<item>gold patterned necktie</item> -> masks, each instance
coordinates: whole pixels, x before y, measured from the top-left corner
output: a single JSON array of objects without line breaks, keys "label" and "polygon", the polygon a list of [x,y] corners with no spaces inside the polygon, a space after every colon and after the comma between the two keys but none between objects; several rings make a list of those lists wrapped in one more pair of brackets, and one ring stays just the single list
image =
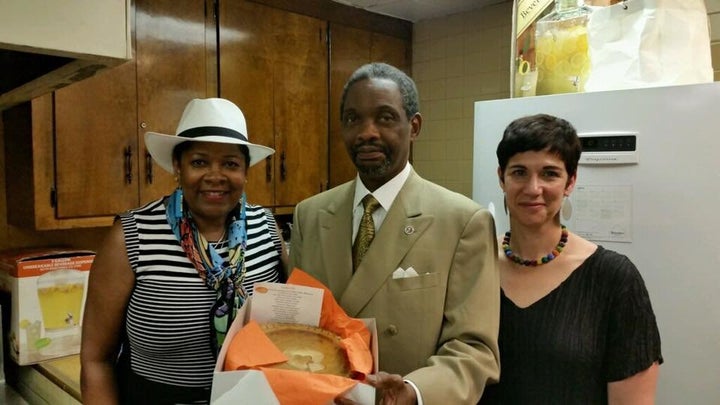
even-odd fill
[{"label": "gold patterned necktie", "polygon": [[376,209],[380,207],[380,204],[370,193],[362,199],[364,210],[360,223],[357,235],[352,249],[353,259],[353,272],[356,270],[360,263],[374,237],[375,232],[375,228],[372,214]]}]

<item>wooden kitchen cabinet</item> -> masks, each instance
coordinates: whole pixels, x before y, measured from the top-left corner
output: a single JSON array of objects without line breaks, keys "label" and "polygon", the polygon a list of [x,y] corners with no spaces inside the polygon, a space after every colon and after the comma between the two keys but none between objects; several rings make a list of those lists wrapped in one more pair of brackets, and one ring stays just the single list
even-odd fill
[{"label": "wooden kitchen cabinet", "polygon": [[274,148],[276,153],[250,169],[246,189],[248,201],[272,208],[278,213],[289,213],[296,203],[327,188],[328,64],[327,21],[246,1],[220,1],[219,16],[219,86],[220,96],[234,101],[244,112],[247,122],[250,141]]},{"label": "wooden kitchen cabinet", "polygon": [[283,0],[134,0],[134,59],[130,62],[3,112],[6,144],[8,223],[42,230],[110,225],[114,215],[170,192],[175,186],[172,176],[153,164],[144,147],[143,136],[146,130],[173,134],[184,106],[191,98],[220,96],[236,102],[246,115],[250,140],[277,149],[275,154],[250,169],[247,191],[249,201],[271,208],[278,214],[289,214],[298,201],[352,178],[355,174],[339,132],[339,105],[342,86],[352,71],[362,64],[374,60],[386,61],[409,71],[412,24],[326,0],[291,2]]},{"label": "wooden kitchen cabinet", "polygon": [[251,169],[247,188],[248,200],[275,209],[275,213],[289,213],[294,205],[303,199],[353,178],[356,171],[346,152],[340,133],[339,105],[343,86],[350,74],[359,66],[370,61],[385,61],[410,73],[412,23],[366,12],[331,1],[290,2],[277,0],[220,1],[219,18],[220,95],[236,102],[246,115],[251,141],[275,147],[276,154]]},{"label": "wooden kitchen cabinet", "polygon": [[216,69],[215,25],[213,21],[213,2],[202,0],[135,0],[134,57],[132,61],[46,95],[4,113],[8,182],[8,222],[14,225],[31,226],[37,229],[56,229],[110,225],[115,214],[169,193],[176,187],[173,176],[155,165],[144,147],[143,135],[147,131],[173,134],[184,107],[190,99],[214,96],[217,90]]}]

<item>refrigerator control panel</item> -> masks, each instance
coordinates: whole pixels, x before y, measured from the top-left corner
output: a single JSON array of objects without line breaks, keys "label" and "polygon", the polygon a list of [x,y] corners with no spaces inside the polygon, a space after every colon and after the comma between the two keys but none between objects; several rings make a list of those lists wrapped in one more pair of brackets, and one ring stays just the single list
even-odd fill
[{"label": "refrigerator control panel", "polygon": [[590,165],[629,164],[638,164],[637,137],[638,133],[624,132],[595,132],[591,133],[578,133],[582,147],[582,151],[579,164]]}]

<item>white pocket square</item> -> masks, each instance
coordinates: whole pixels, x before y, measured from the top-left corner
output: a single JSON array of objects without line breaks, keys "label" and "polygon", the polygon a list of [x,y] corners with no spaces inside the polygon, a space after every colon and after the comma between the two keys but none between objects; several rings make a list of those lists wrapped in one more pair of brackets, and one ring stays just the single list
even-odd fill
[{"label": "white pocket square", "polygon": [[403,278],[415,277],[419,276],[415,269],[411,266],[404,270],[400,267],[395,270],[392,275],[393,280],[394,279]]}]

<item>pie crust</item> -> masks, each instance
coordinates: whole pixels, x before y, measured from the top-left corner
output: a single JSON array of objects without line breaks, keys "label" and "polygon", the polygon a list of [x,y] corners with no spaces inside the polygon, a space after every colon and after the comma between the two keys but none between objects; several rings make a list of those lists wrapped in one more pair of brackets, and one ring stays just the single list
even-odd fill
[{"label": "pie crust", "polygon": [[287,362],[275,364],[269,367],[325,374],[331,374],[350,378],[350,371],[349,364],[345,350],[340,346],[341,338],[335,334],[322,328],[299,324],[275,323],[268,323],[259,325],[268,337],[288,358]]}]

